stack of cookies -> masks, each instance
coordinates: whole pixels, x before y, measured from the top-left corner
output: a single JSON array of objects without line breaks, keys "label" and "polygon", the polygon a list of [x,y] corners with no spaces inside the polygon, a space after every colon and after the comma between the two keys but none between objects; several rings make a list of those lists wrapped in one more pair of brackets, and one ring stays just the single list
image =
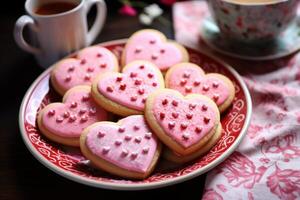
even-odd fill
[{"label": "stack of cookies", "polygon": [[[185,48],[175,42],[167,40],[163,34],[155,30],[146,29],[134,33],[127,42],[121,58],[120,66],[114,54],[104,47],[96,46],[86,48],[80,51],[75,58],[66,58],[54,65],[51,75],[51,83],[55,90],[64,97],[62,102],[49,104],[38,113],[38,125],[40,130],[48,139],[64,145],[79,147],[86,158],[90,160],[95,167],[112,174],[127,178],[142,179],[150,175],[154,169],[161,155],[167,160],[178,163],[188,162],[202,155],[215,145],[221,135],[220,113],[224,111],[231,105],[235,93],[233,84],[228,78],[220,74],[213,73],[207,74],[198,66],[189,62],[189,57]],[[113,122],[117,118],[118,122]]]}]

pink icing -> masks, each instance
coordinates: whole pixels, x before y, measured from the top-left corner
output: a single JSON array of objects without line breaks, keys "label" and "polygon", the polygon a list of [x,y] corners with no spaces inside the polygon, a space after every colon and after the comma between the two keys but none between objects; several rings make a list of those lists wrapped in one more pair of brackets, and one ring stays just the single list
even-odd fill
[{"label": "pink icing", "polygon": [[168,80],[169,88],[174,89],[185,95],[193,93],[201,94],[209,97],[214,100],[217,105],[221,105],[226,101],[230,94],[228,86],[224,81],[216,77],[212,76],[206,76],[202,70],[203,69],[187,64],[176,68],[172,70]]},{"label": "pink icing", "polygon": [[[115,165],[130,171],[142,172],[146,172],[150,166],[156,151],[158,145],[158,141],[155,135],[151,133],[151,131],[148,127],[142,115],[134,115],[123,119],[117,124],[108,123],[104,123],[90,129],[86,140],[86,144],[89,149],[92,153],[105,160]],[[120,127],[121,127],[123,131],[119,131]],[[138,124],[138,128],[134,127]]]},{"label": "pink icing", "polygon": [[79,52],[76,59],[71,58],[65,59],[57,64],[58,66],[55,71],[54,78],[61,88],[62,87],[65,91],[75,86],[80,85],[91,85],[92,79],[98,74],[104,72],[110,71],[114,71],[116,67],[116,60],[114,55],[107,49],[99,46],[89,47],[84,49]]},{"label": "pink icing", "polygon": [[51,132],[59,136],[64,137],[79,137],[84,128],[98,121],[107,120],[108,115],[106,111],[100,107],[94,102],[90,96],[90,92],[82,90],[73,90],[73,92],[69,93],[65,102],[63,103],[56,104],[47,108],[46,109],[42,117],[42,122],[45,128]]},{"label": "pink icing", "polygon": [[[217,111],[208,103],[206,99],[199,98],[195,98],[187,100],[182,99],[177,97],[170,93],[162,93],[156,97],[152,108],[152,112],[160,126],[161,126],[167,135],[168,135],[183,147],[187,148],[198,142],[200,140],[215,126],[216,121]],[[167,100],[167,104],[166,105],[165,100]],[[177,102],[175,104],[172,102]]]},{"label": "pink icing", "polygon": [[[161,87],[163,87],[159,81],[162,75],[157,73],[157,69],[152,64],[148,63],[141,64],[140,62],[134,62],[128,67],[126,67],[122,74],[118,73],[112,73],[112,74],[102,78],[98,83],[98,89],[101,94],[110,99],[120,104],[133,109],[140,110],[140,111],[144,110],[145,100],[149,94]],[[140,67],[143,66],[143,68]]]},{"label": "pink icing", "polygon": [[162,40],[160,35],[154,32],[147,31],[143,31],[133,35],[130,39],[130,42],[126,46],[125,60],[125,64],[129,63],[135,60],[147,60],[154,63],[162,70],[166,70],[171,66],[183,61],[183,56],[181,50],[176,46],[174,44],[163,41]]}]

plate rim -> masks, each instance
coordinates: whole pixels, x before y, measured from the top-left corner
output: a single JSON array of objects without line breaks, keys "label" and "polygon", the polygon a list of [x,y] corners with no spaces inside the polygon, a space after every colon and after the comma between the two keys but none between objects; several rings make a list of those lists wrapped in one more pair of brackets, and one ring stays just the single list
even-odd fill
[{"label": "plate rim", "polygon": [[[25,112],[26,104],[38,82],[40,82],[51,70],[53,66],[52,65],[36,78],[34,82],[30,86],[26,92],[23,98],[19,111],[19,127],[23,141],[28,149],[35,158],[47,168],[63,177],[78,183],[98,188],[108,189],[115,190],[125,190],[129,191],[138,190],[146,190],[164,187],[172,185],[186,181],[205,173],[211,169],[215,167],[224,161],[227,157],[231,155],[238,146],[244,137],[249,126],[252,113],[252,103],[250,94],[248,89],[245,83],[240,75],[228,64],[219,58],[207,52],[193,48],[184,45],[197,52],[199,52],[216,61],[223,65],[226,69],[230,71],[235,78],[240,82],[241,88],[244,92],[247,105],[247,110],[245,122],[241,130],[239,135],[233,144],[219,157],[207,165],[203,167],[199,170],[199,168],[187,174],[181,176],[166,180],[159,181],[152,183],[132,183],[128,184],[124,183],[117,183],[103,182],[98,180],[94,180],[89,178],[74,174],[68,171],[62,169],[50,162],[45,158],[34,148],[26,134],[25,123],[23,116]],[[95,45],[112,45],[121,43],[125,43],[128,39],[118,39],[105,42],[94,44]]]}]

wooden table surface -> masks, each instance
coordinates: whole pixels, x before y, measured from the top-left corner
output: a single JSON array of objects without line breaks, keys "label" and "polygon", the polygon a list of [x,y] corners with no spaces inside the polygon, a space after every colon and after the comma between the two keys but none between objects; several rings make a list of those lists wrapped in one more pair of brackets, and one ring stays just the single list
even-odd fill
[{"label": "wooden table surface", "polygon": [[[145,191],[138,191],[132,192],[107,190],[86,186],[69,180],[49,170],[33,157],[26,147],[22,140],[18,124],[18,116],[19,108],[23,97],[30,84],[44,71],[36,63],[33,56],[25,52],[18,48],[13,39],[13,30],[14,24],[18,17],[24,14],[23,1],[17,1],[9,0],[9,5],[0,9],[0,23],[1,27],[0,36],[0,86],[2,93],[1,97],[0,128],[0,199],[61,199],[67,197],[71,199],[85,198],[104,199],[104,198],[115,199],[119,197],[126,199],[138,199],[142,198],[161,199],[167,195],[171,195],[177,199],[186,199],[187,195],[196,199],[201,199],[205,176],[204,175],[189,181],[175,185],[163,188]],[[94,43],[129,37],[134,32],[145,27],[139,23],[136,17],[121,16],[117,13],[118,5],[108,1],[109,15],[103,30]],[[159,30],[166,34],[168,38],[174,38],[172,26],[166,26],[156,21],[151,27]],[[164,16],[171,21],[171,8],[165,8]]]}]

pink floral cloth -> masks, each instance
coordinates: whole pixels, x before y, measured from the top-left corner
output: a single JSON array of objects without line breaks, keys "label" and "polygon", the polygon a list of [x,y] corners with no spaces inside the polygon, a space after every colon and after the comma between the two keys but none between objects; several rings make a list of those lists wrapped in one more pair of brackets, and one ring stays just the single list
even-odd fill
[{"label": "pink floral cloth", "polygon": [[[289,200],[300,199],[300,52],[288,57],[271,61],[259,62],[250,62],[233,59],[219,55],[237,69],[238,72],[243,75],[245,81],[250,91],[253,103],[253,113],[251,123],[246,136],[243,141],[233,154],[224,162],[219,166],[208,173],[203,198],[205,200],[234,199],[284,199]],[[208,15],[208,10],[205,2],[197,1],[177,2],[173,8],[173,17],[176,40],[188,46],[208,51],[210,51],[201,40],[199,33],[203,19]]]}]

